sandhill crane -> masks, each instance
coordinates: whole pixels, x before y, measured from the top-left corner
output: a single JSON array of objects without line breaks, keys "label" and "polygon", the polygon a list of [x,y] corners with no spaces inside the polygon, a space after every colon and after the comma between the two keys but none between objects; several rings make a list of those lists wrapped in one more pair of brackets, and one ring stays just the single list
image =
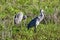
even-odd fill
[{"label": "sandhill crane", "polygon": [[40,11],[40,15],[31,20],[27,27],[28,29],[33,26],[34,26],[34,30],[36,33],[36,29],[40,22],[44,19],[44,15],[43,12],[44,12],[42,8]]},{"label": "sandhill crane", "polygon": [[14,17],[14,24],[20,24],[22,20],[24,20],[28,17],[25,15],[23,15],[23,12],[18,12]]}]

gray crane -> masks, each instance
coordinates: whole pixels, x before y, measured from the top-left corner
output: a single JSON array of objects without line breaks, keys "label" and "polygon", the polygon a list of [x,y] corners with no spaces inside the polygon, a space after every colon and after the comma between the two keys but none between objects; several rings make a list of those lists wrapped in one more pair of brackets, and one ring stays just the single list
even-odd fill
[{"label": "gray crane", "polygon": [[28,17],[25,15],[23,15],[23,12],[18,12],[14,17],[14,24],[20,24],[22,20],[24,20]]},{"label": "gray crane", "polygon": [[44,13],[42,12],[44,12],[42,8],[40,11],[40,15],[31,20],[27,26],[28,29],[33,26],[34,26],[34,30],[36,33],[36,29],[39,24],[44,18]]}]

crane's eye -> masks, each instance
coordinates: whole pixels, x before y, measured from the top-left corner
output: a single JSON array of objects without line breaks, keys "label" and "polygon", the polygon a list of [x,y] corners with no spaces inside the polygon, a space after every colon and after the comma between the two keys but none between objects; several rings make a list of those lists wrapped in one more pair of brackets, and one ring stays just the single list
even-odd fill
[{"label": "crane's eye", "polygon": [[16,18],[16,14],[15,17],[13,18]]}]

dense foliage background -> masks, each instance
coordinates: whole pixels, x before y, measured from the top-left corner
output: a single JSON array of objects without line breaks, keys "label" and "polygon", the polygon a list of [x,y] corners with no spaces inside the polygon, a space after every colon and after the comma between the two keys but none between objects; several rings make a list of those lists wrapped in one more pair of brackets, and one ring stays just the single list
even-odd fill
[{"label": "dense foliage background", "polygon": [[[23,20],[22,22],[21,26],[22,25],[21,27],[19,26],[14,25],[13,18],[14,20],[14,15],[17,14],[17,13],[22,11],[25,15],[28,15],[31,17],[27,18],[26,24],[28,24],[32,18],[33,16],[33,18],[38,15],[39,15],[39,11],[40,9],[44,9],[45,14],[48,15],[53,15],[55,12],[57,14],[58,11],[60,11],[60,0],[0,0],[0,40],[60,40],[60,26],[58,22],[56,23],[51,22],[47,22],[47,24],[45,24],[39,23],[41,24],[37,27],[37,31],[35,34],[33,29],[35,28],[32,28],[29,30],[28,31],[26,26],[24,26]],[[57,12],[56,10],[57,8]],[[59,15],[60,16],[60,12]],[[51,19],[53,19],[52,17]],[[32,16],[30,16],[30,15],[31,15]],[[47,15],[47,17],[48,17],[48,16]],[[46,19],[46,21],[47,21],[47,20]],[[57,20],[56,19],[56,21],[57,21]],[[59,22],[60,22],[60,21],[59,20]],[[60,17],[59,17],[59,18],[60,18]]]}]

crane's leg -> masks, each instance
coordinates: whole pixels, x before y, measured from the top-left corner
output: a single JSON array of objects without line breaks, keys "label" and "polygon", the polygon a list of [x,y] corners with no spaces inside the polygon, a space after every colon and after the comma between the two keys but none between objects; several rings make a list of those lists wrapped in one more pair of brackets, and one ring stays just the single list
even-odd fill
[{"label": "crane's leg", "polygon": [[24,21],[24,26],[26,26],[26,18]]},{"label": "crane's leg", "polygon": [[34,27],[34,31],[36,34],[36,28],[37,26]]},{"label": "crane's leg", "polygon": [[22,28],[22,21],[20,24],[20,28]]}]

